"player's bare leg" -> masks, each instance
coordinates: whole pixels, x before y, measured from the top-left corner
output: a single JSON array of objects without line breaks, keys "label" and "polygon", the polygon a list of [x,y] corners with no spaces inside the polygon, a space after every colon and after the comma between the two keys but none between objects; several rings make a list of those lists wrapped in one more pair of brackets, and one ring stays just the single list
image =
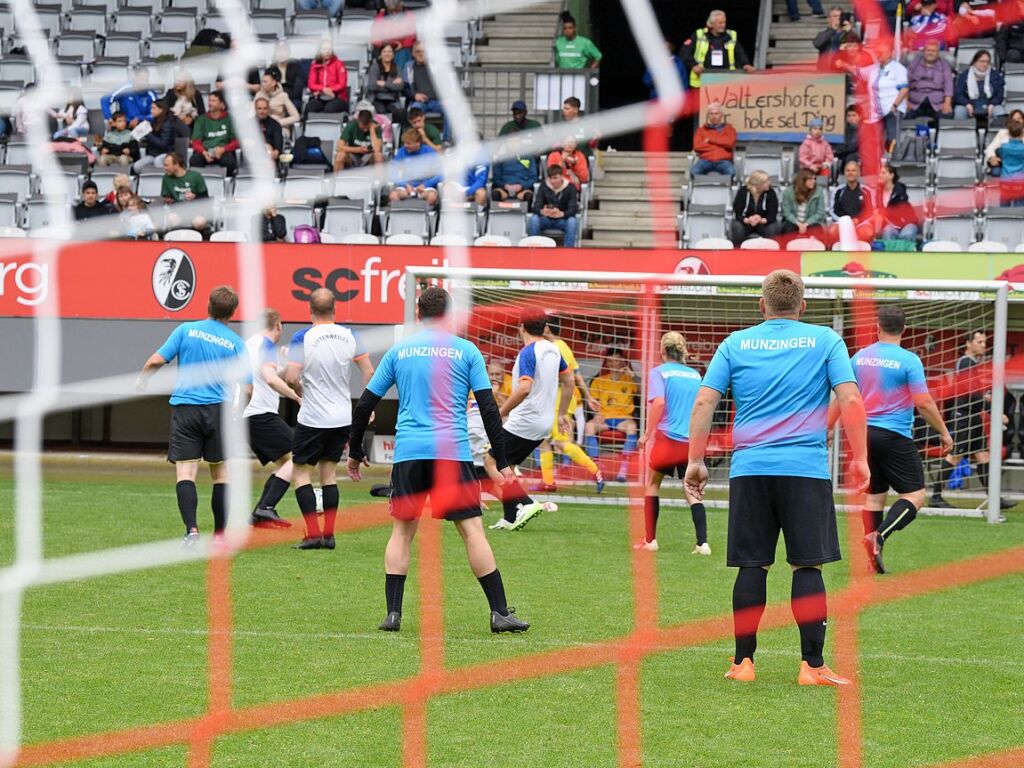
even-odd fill
[{"label": "player's bare leg", "polygon": [[455,521],[456,528],[463,539],[471,569],[480,583],[489,603],[491,631],[495,633],[506,632],[523,632],[529,629],[530,624],[517,618],[514,614],[514,610],[508,608],[501,576],[497,568],[493,553],[484,531],[481,517],[477,516],[468,519]]},{"label": "player's bare leg", "polygon": [[339,502],[339,492],[337,484],[337,463],[325,461],[319,464],[320,485],[322,493],[324,516],[322,535],[322,548],[331,550],[335,548],[334,530]]},{"label": "player's bare leg", "polygon": [[185,527],[185,535],[183,539],[182,546],[186,548],[194,547],[199,541],[199,534],[197,520],[198,497],[196,484],[199,468],[199,459],[187,461],[179,461],[175,463],[176,483],[176,496],[180,515]]},{"label": "player's bare leg", "polygon": [[411,547],[418,528],[418,519],[406,520],[394,519],[392,533],[385,550],[385,591],[387,607],[387,616],[378,628],[383,631],[400,631],[401,616],[405,582],[408,574],[411,555]]},{"label": "player's bare leg", "polygon": [[276,510],[276,506],[287,491],[292,481],[293,469],[292,456],[290,452],[274,462],[274,471],[267,479],[260,498],[257,502],[250,518],[250,525],[271,525],[277,527],[286,528],[291,526],[290,521],[280,517]]},{"label": "player's bare leg", "polygon": [[312,483],[312,474],[314,467],[311,465],[295,464],[293,468],[293,476],[296,499],[305,524],[305,536],[294,548],[303,550],[320,549],[322,545],[322,538],[316,511],[316,498]]}]

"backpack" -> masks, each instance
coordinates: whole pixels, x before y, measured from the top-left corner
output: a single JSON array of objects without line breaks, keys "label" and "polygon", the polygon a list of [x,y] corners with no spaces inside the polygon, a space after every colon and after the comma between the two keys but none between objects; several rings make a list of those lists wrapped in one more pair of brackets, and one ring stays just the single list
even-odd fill
[{"label": "backpack", "polygon": [[319,231],[311,225],[297,225],[293,231],[293,243],[316,244],[321,242]]},{"label": "backpack", "polygon": [[926,129],[922,132],[916,129],[912,132],[908,131],[901,132],[890,159],[892,163],[898,162],[912,164],[925,164],[927,160],[930,138]]},{"label": "backpack", "polygon": [[295,141],[292,152],[293,156],[292,165],[305,164],[322,164],[329,168],[332,168],[329,160],[325,155],[321,146],[321,140],[317,137],[312,137],[302,136]]}]

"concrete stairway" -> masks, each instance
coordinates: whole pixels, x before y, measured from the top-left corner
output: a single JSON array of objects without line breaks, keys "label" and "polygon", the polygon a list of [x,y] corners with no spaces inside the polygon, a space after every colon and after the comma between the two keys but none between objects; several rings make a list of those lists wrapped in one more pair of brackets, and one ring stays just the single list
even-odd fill
[{"label": "concrete stairway", "polygon": [[[806,0],[797,0],[802,18],[799,22],[790,22],[784,0],[774,0],[772,10],[773,16],[767,60],[767,67],[798,64],[806,64],[810,67],[815,67],[818,53],[812,44],[817,34],[827,26],[827,20],[812,17]],[[822,4],[825,10],[837,5],[848,10],[852,9],[852,0],[827,1],[823,0]]]},{"label": "concrete stairway", "polygon": [[[589,231],[581,242],[582,247],[650,247],[654,245],[652,200],[671,202],[673,216],[681,210],[682,186],[688,182],[688,159],[686,153],[668,153],[664,156],[668,161],[669,179],[667,186],[653,185],[648,173],[648,154],[641,152],[606,152],[603,157],[604,175],[595,182],[593,207],[589,213]],[[675,228],[674,218],[670,227]]]}]

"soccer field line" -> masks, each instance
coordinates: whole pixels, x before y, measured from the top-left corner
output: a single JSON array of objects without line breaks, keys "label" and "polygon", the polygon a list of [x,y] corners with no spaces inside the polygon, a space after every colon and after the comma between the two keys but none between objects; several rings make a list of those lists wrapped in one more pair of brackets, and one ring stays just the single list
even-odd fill
[{"label": "soccer field line", "polygon": [[[235,630],[230,633],[233,637],[256,639],[300,640],[362,640],[401,643],[418,646],[420,638],[418,634],[384,636],[381,632],[352,633],[334,632],[294,632],[251,630]],[[56,625],[28,623],[21,625],[23,630],[38,632],[139,635],[144,636],[185,636],[206,637],[212,633],[203,629],[128,627],[117,627],[97,625]],[[906,654],[880,651],[876,652],[861,651],[860,658],[884,661],[989,667],[1000,669],[1013,668],[1024,670],[1024,659],[934,656],[925,654]],[[705,653],[726,656],[734,650],[732,645],[699,645],[679,647],[669,644],[661,645],[653,642],[649,647],[654,651]],[[530,646],[566,647],[581,648],[608,641],[589,642],[564,639],[542,639],[530,637]],[[493,638],[485,637],[454,638],[449,635],[445,644],[472,646],[497,644]],[[794,657],[794,651],[759,647],[756,653],[760,656]]]}]

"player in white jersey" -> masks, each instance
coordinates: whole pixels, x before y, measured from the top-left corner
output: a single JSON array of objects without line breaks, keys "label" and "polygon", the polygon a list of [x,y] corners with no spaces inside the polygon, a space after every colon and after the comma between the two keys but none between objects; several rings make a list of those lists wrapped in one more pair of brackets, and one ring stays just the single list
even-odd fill
[{"label": "player in white jersey", "polygon": [[246,342],[253,378],[253,394],[243,413],[248,429],[250,446],[262,465],[273,464],[274,470],[265,483],[262,493],[250,517],[251,525],[273,525],[279,527],[290,527],[291,523],[278,515],[275,508],[290,486],[293,466],[291,457],[293,431],[279,414],[280,397],[284,396],[301,404],[301,397],[282,380],[278,360],[277,347],[282,331],[281,317],[277,310],[267,308],[263,314],[263,330],[249,338]]},{"label": "player in white jersey", "polygon": [[[556,417],[566,433],[572,428],[567,412],[572,398],[573,381],[572,374],[557,347],[543,337],[547,319],[545,315],[527,310],[522,317],[520,333],[524,346],[517,357],[513,370],[514,390],[501,407],[501,415],[506,420],[503,431],[506,456],[510,466],[515,467],[528,457],[552,432],[551,414],[555,411],[560,388],[561,398]],[[553,511],[558,508],[552,503],[541,504],[533,501],[517,480],[502,487],[503,518],[490,528],[497,530],[504,529],[519,530],[541,511]],[[497,484],[501,482],[493,458],[489,453],[485,459],[488,473]]]},{"label": "player in white jersey", "polygon": [[[336,476],[336,468],[348,441],[352,415],[352,402],[349,384],[350,365],[354,362],[362,372],[365,385],[374,373],[369,357],[352,330],[335,323],[335,296],[329,289],[316,289],[310,296],[312,326],[294,333],[290,345],[286,381],[302,399],[294,435],[293,451],[295,495],[306,526],[306,534],[296,549],[335,549],[334,528],[339,498]],[[317,503],[311,481],[313,466],[319,466],[325,526],[320,530],[316,512]]]}]

